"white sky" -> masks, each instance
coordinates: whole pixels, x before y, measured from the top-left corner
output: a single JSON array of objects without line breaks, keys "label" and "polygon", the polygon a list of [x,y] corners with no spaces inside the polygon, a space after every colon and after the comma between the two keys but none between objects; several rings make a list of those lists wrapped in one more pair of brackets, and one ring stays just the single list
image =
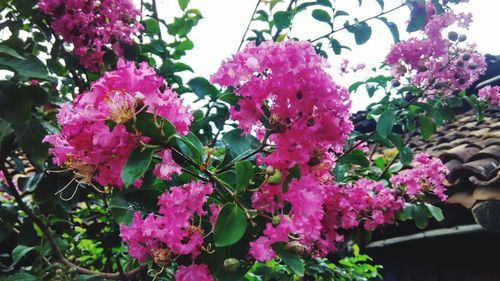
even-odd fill
[{"label": "white sky", "polygon": [[[189,52],[183,61],[193,67],[195,73],[186,76],[202,76],[207,78],[217,70],[222,60],[228,57],[235,52],[247,25],[257,0],[192,0],[188,8],[198,8],[205,18],[193,29],[189,38],[194,42],[195,48]],[[337,83],[347,87],[354,82],[364,79],[371,74],[369,70],[339,77],[338,72],[339,65],[343,58],[349,59],[353,65],[364,62],[368,68],[378,66],[388,52],[393,42],[391,34],[385,25],[377,19],[369,22],[373,30],[372,37],[365,45],[357,46],[354,42],[353,35],[346,31],[338,32],[336,38],[342,43],[351,47],[352,51],[344,50],[340,56],[331,55],[328,60],[332,66],[330,71]],[[474,20],[467,34],[470,42],[476,42],[480,52],[500,55],[500,43],[498,39],[498,29],[500,25],[500,0],[472,0],[456,7],[456,11],[472,12]],[[314,8],[310,8],[295,18],[293,27],[292,36],[302,39],[311,39],[328,32],[328,26],[311,18],[310,14]],[[363,6],[359,8],[356,0],[337,0],[338,9],[348,11],[351,15],[361,19],[367,18],[380,12],[380,8],[375,0],[363,0]],[[168,22],[172,21],[174,16],[180,16],[181,12],[176,0],[158,0],[159,16]],[[401,38],[409,37],[405,31],[405,23],[409,17],[409,11],[406,7],[385,16],[399,25]],[[363,108],[368,104],[368,98],[361,92],[353,95],[353,112]],[[386,9],[398,6],[401,0],[385,0]],[[337,28],[342,25],[344,21],[338,21]]]}]

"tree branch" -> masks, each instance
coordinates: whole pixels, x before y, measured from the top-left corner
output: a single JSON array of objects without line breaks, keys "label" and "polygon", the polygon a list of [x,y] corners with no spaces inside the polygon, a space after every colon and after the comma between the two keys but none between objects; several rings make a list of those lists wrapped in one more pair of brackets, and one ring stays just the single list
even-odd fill
[{"label": "tree branch", "polygon": [[256,13],[259,6],[261,2],[261,0],[258,0],[254,10],[249,21],[245,31],[242,37],[238,47],[237,52],[239,52],[245,40],[246,35],[248,32],[252,22],[253,22],[254,16]]},{"label": "tree branch", "polygon": [[[26,213],[40,229],[48,241],[57,257],[61,262],[63,264],[81,274],[92,275],[98,278],[103,278],[108,279],[119,280],[123,278],[121,273],[112,273],[98,272],[76,265],[66,258],[61,250],[47,225],[37,216],[34,213],[24,202],[22,198],[16,189],[11,176],[3,162],[0,165],[1,171],[2,171],[7,182],[7,187],[17,203],[19,208]],[[125,273],[124,274],[125,278],[131,278],[135,276],[145,269],[145,266],[141,266]]]},{"label": "tree branch", "polygon": [[321,39],[326,38],[331,35],[342,30],[353,27],[357,24],[371,20],[392,12],[401,8],[408,5],[405,3],[403,3],[398,6],[386,11],[382,11],[382,12],[378,14],[349,25],[344,26],[341,28],[332,31],[326,34],[314,39],[308,40],[312,43]]}]

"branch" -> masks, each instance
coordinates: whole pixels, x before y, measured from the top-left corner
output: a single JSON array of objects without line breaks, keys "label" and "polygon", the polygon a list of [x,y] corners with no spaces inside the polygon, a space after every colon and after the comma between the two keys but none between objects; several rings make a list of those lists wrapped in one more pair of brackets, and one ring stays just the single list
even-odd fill
[{"label": "branch", "polygon": [[241,39],[239,46],[237,50],[237,52],[239,52],[245,40],[246,35],[248,32],[252,22],[253,22],[254,16],[256,13],[259,6],[261,2],[261,0],[258,0],[254,10],[246,28],[246,29]]},{"label": "branch", "polygon": [[[381,174],[377,177],[377,181],[381,179],[396,160],[400,154],[400,151],[398,151],[396,155],[393,157],[389,163],[384,169]],[[405,147],[409,142],[410,141],[412,136],[413,136],[413,132],[412,134],[411,132],[404,144]]]},{"label": "branch", "polygon": [[406,5],[408,4],[404,3],[387,11],[382,11],[382,12],[378,14],[362,20],[361,21],[357,21],[356,23],[344,26],[341,28],[334,30],[333,30],[330,32],[317,38],[310,40],[308,40],[312,43],[319,40],[323,38],[326,38],[331,35],[337,32],[353,27],[358,24],[364,22],[377,18],[381,16],[392,12],[401,8],[401,7],[408,6]]},{"label": "branch", "polygon": [[55,254],[62,264],[79,273],[93,276],[99,278],[118,280],[125,278],[132,278],[144,270],[146,266],[142,266],[134,269],[123,274],[119,273],[112,273],[98,272],[76,265],[66,258],[59,247],[50,230],[46,224],[37,216],[34,213],[24,202],[22,198],[16,189],[11,176],[3,162],[0,165],[1,171],[2,171],[7,182],[7,187],[12,195],[13,195],[20,209],[26,213],[41,230],[51,246]]}]

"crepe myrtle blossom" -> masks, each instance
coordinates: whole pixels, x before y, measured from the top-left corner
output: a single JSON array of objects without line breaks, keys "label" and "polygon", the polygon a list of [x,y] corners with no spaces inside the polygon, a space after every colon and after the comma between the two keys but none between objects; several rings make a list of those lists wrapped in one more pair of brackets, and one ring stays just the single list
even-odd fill
[{"label": "crepe myrtle blossom", "polygon": [[[403,206],[403,200],[395,190],[384,187],[382,183],[369,180],[362,179],[353,184],[342,185],[318,183],[312,175],[306,175],[299,179],[292,180],[287,191],[283,193],[281,185],[266,185],[253,195],[252,200],[253,207],[258,211],[268,213],[275,217],[275,221],[267,223],[262,235],[255,241],[250,243],[250,254],[258,261],[264,262],[274,258],[275,254],[271,246],[275,243],[280,242],[290,243],[290,237],[295,237],[295,241],[314,255],[325,256],[336,249],[336,245],[344,239],[339,230],[344,229],[350,229],[361,226],[370,231],[382,225],[394,223],[395,215]],[[286,201],[291,207],[289,213],[283,213]]]},{"label": "crepe myrtle blossom", "polygon": [[121,236],[123,241],[128,244],[129,250],[129,255],[141,261],[145,261],[149,257],[153,257],[152,249],[168,249],[169,253],[176,255],[186,255],[190,254],[194,260],[200,253],[201,247],[203,243],[203,237],[202,230],[194,224],[195,215],[200,219],[208,213],[202,208],[207,200],[208,196],[213,190],[212,185],[193,181],[182,186],[174,187],[164,193],[158,198],[159,214],[149,213],[144,219],[139,211],[134,214],[131,226],[123,225],[120,226]]},{"label": "crepe myrtle blossom", "polygon": [[116,55],[121,57],[124,54],[120,43],[127,44],[132,44],[134,36],[143,30],[143,26],[136,20],[141,14],[134,6],[131,0],[40,0],[38,4],[39,9],[50,17],[50,27],[56,34],[61,36],[67,43],[72,43],[74,47],[73,52],[80,60],[80,64],[88,70],[97,71],[101,70],[103,63],[103,59],[108,49],[112,49]]},{"label": "crepe myrtle blossom", "polygon": [[[45,137],[44,141],[50,143],[53,147],[49,150],[54,156],[53,161],[58,165],[62,165],[74,171],[78,182],[91,183],[94,178],[101,185],[110,185],[122,188],[123,184],[120,175],[122,169],[131,152],[141,143],[146,143],[150,140],[136,132],[131,132],[126,128],[126,124],[135,120],[138,113],[143,112],[148,112],[166,119],[172,123],[179,134],[186,134],[192,118],[188,108],[182,104],[182,100],[172,91],[166,87],[163,79],[155,73],[154,69],[142,62],[137,68],[133,62],[119,60],[115,71],[106,72],[101,78],[91,84],[90,90],[77,96],[72,103],[67,103],[61,106],[57,119],[62,127],[59,133]],[[170,150],[164,150],[159,152],[163,161],[155,167],[154,174],[163,179],[169,179],[172,174],[180,172],[180,168],[171,160]],[[134,185],[139,186],[141,181],[137,181]]]},{"label": "crepe myrtle blossom", "polygon": [[485,57],[477,51],[475,45],[466,43],[466,35],[460,35],[454,31],[449,31],[445,37],[444,30],[452,26],[467,29],[472,19],[470,14],[456,13],[450,10],[440,14],[436,13],[432,3],[427,2],[427,16],[425,26],[420,32],[421,37],[413,37],[395,44],[384,61],[391,67],[391,72],[395,80],[394,84],[398,85],[402,77],[410,76],[412,84],[425,89],[428,96],[440,95],[449,96],[458,92],[463,91],[473,84],[486,69]]},{"label": "crepe myrtle blossom", "polygon": [[277,169],[287,169],[297,165],[306,173],[313,167],[326,162],[325,169],[331,169],[335,161],[334,155],[341,152],[348,135],[354,127],[349,119],[350,100],[347,90],[335,84],[330,76],[323,68],[329,66],[324,58],[316,54],[314,48],[309,42],[299,41],[272,42],[267,41],[258,46],[253,42],[248,43],[245,49],[223,62],[218,71],[211,77],[211,81],[220,85],[234,87],[234,93],[241,98],[236,106],[230,109],[230,115],[232,119],[239,121],[239,127],[247,134],[253,131],[261,131],[267,128],[271,134],[269,139],[275,148],[271,154],[259,160]]},{"label": "crepe myrtle blossom", "polygon": [[445,188],[443,184],[448,170],[439,158],[432,157],[425,153],[421,153],[416,155],[412,163],[412,167],[413,168],[401,171],[397,174],[392,176],[390,179],[391,184],[402,187],[405,194],[415,201],[426,194],[432,194],[438,197],[441,201],[445,201],[447,197],[445,193]]},{"label": "crepe myrtle blossom", "polygon": [[479,99],[483,101],[488,101],[491,105],[496,106],[500,106],[500,86],[491,86],[489,85],[484,87],[479,90],[478,95]]}]

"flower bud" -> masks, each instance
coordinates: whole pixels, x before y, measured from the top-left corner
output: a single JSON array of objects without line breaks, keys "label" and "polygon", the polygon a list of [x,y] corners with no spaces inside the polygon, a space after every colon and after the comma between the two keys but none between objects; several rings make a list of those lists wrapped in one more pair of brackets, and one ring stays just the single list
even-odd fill
[{"label": "flower bud", "polygon": [[230,272],[237,272],[240,267],[240,262],[238,259],[234,258],[229,258],[225,260],[224,259],[223,267],[225,271]]},{"label": "flower bud", "polygon": [[458,33],[453,31],[450,31],[448,34],[448,39],[451,41],[457,41],[458,39]]},{"label": "flower bud", "polygon": [[396,88],[400,86],[402,84],[397,80],[393,80],[392,82],[392,86]]},{"label": "flower bud", "polygon": [[281,171],[279,170],[275,170],[274,174],[268,178],[268,183],[271,184],[277,184],[281,183],[282,177]]},{"label": "flower bud", "polygon": [[464,54],[463,53],[462,60],[465,61],[466,61],[470,59],[471,58],[470,54],[466,54],[468,53]]},{"label": "flower bud", "polygon": [[461,85],[465,84],[465,82],[466,82],[464,78],[460,78],[459,80],[458,78],[458,83]]},{"label": "flower bud", "polygon": [[293,242],[288,242],[285,247],[286,250],[292,253],[296,254],[301,255],[305,252],[306,248],[300,242],[296,241],[291,241]]},{"label": "flower bud", "polygon": [[457,62],[457,66],[459,67],[463,67],[464,65],[464,61],[460,60],[458,61]]},{"label": "flower bud", "polygon": [[458,39],[460,41],[458,42],[462,42],[466,41],[467,37],[467,36],[463,34],[461,35],[460,35]]},{"label": "flower bud", "polygon": [[469,68],[469,69],[473,70],[477,69],[478,66],[476,65],[478,64],[472,63],[468,66]]},{"label": "flower bud", "polygon": [[428,68],[424,65],[420,65],[418,68],[418,72],[423,72],[428,70]]}]

